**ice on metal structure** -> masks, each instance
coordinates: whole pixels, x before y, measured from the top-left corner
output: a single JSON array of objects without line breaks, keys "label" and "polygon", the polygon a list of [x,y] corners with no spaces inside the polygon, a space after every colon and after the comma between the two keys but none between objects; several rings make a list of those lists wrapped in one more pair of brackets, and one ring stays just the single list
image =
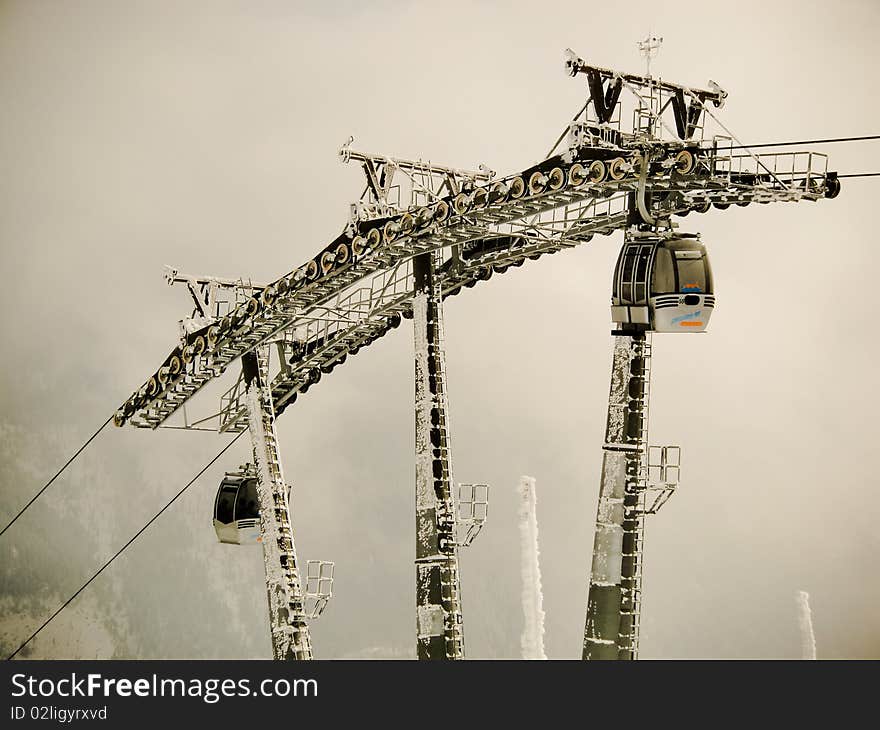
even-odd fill
[{"label": "ice on metal structure", "polygon": [[[643,76],[591,65],[569,49],[565,54],[566,72],[586,79],[585,102],[542,161],[497,178],[489,169],[466,170],[354,151],[351,138],[340,151],[341,160],[363,163],[366,191],[351,208],[345,230],[298,265],[269,282],[186,275],[169,267],[166,281],[187,285],[196,309],[182,324],[178,343],[114,413],[113,424],[237,433],[250,428],[260,475],[260,497],[275,656],[310,655],[300,584],[274,433],[274,419],[334,369],[412,316],[415,324],[416,425],[417,601],[419,657],[456,658],[463,656],[455,508],[452,497],[442,336],[442,296],[455,296],[510,269],[623,229],[629,239],[675,227],[671,217],[758,203],[811,201],[838,196],[841,182],[822,154],[797,151],[758,154],[743,145],[711,111],[722,107],[728,94],[711,80],[706,90]],[[650,346],[638,327],[659,331],[649,306],[626,301],[626,323],[637,328],[618,331],[584,641],[584,658],[634,658],[638,648],[642,517],[660,509],[677,485],[678,452],[661,447],[656,484],[649,484],[645,423]],[[190,419],[185,405],[240,357],[251,364],[249,379],[240,378],[220,395],[219,410]],[[270,345],[278,348],[280,365],[271,382],[253,352]],[[638,264],[630,277],[635,292],[651,280]],[[460,545],[472,541],[482,523],[475,517],[463,532]],[[661,39],[650,36],[641,44],[649,59]],[[654,490],[654,501],[645,508],[646,489]],[[307,596],[329,596],[329,586]],[[179,412],[183,425],[166,423]]]},{"label": "ice on metal structure", "polygon": [[641,591],[641,552],[644,514],[642,497],[647,453],[647,404],[649,392],[651,345],[647,334],[615,335],[611,383],[596,524],[583,648],[583,659],[633,659],[637,656]]},{"label": "ice on metal structure", "polygon": [[488,517],[489,484],[483,484],[463,483],[458,485],[458,505],[456,526],[457,530],[459,547],[469,547],[480,533]]},{"label": "ice on metal structure", "polygon": [[[363,196],[353,206],[343,233],[275,280],[261,284],[242,279],[184,275],[172,268],[167,271],[167,281],[187,285],[195,303],[194,315],[186,320],[178,343],[116,411],[113,423],[151,429],[161,427],[242,354],[273,340],[287,355],[272,384],[276,413],[290,405],[325,373],[379,339],[410,313],[414,290],[409,264],[415,256],[434,251],[442,261],[435,274],[444,293],[451,296],[541,256],[588,243],[597,234],[604,235],[631,226],[627,200],[634,193],[645,222],[669,220],[673,216],[758,203],[808,201],[837,197],[841,189],[837,173],[828,169],[826,155],[803,151],[758,154],[741,144],[711,110],[723,107],[727,93],[712,81],[705,90],[642,75],[624,73],[590,64],[569,49],[565,54],[565,69],[573,77],[586,77],[585,102],[542,161],[498,178],[488,169],[466,170],[354,151],[349,140],[340,151],[341,160],[359,162],[367,178]],[[219,411],[191,420],[183,412],[183,428],[237,433],[245,429],[246,410],[240,390],[234,386],[221,394]],[[660,40],[649,35],[643,46],[650,52]]]},{"label": "ice on metal structure", "polygon": [[415,294],[413,303],[415,344],[416,564],[417,652],[418,659],[460,659],[464,656],[455,507],[453,499],[443,343],[442,306],[441,292],[433,275],[432,254],[422,254],[414,260]]},{"label": "ice on metal structure", "polygon": [[278,451],[274,412],[268,386],[268,353],[264,347],[255,352],[246,353],[242,358],[249,429],[252,441],[257,477],[257,491],[260,509],[261,533],[267,588],[273,656],[276,660],[312,660],[312,651],[305,611],[305,599],[294,546],[287,490],[284,480]]},{"label": "ice on metal structure", "polygon": [[805,591],[799,591],[796,596],[799,612],[799,623],[801,639],[801,651],[802,659],[809,660],[813,660],[817,659],[815,635],[813,630],[811,610],[809,602],[809,594]]},{"label": "ice on metal structure", "polygon": [[543,660],[547,659],[544,648],[544,621],[543,598],[539,560],[538,531],[536,509],[536,481],[534,477],[522,476],[518,486],[520,501],[518,513],[521,547],[522,589],[522,601],[524,616],[524,627],[521,639],[522,659]]}]

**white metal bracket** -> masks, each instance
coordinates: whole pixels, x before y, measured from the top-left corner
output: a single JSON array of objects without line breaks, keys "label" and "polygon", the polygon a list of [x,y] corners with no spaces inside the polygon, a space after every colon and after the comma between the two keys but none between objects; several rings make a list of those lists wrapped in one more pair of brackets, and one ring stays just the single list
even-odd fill
[{"label": "white metal bracket", "polygon": [[480,532],[488,517],[488,506],[489,484],[458,484],[457,508],[458,545],[462,547],[470,546]]},{"label": "white metal bracket", "polygon": [[335,564],[329,561],[315,560],[307,561],[305,596],[305,611],[307,618],[314,620],[320,617],[332,597],[332,589]]},{"label": "white metal bracket", "polygon": [[672,495],[680,483],[681,457],[681,447],[676,445],[666,446],[648,446],[648,452],[646,482],[646,491],[654,493],[651,500],[646,493],[645,508],[645,514],[656,514]]}]

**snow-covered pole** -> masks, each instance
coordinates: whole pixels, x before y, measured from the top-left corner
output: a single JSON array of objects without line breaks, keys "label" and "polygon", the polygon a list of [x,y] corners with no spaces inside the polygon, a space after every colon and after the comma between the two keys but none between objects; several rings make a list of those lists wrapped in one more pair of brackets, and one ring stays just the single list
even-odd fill
[{"label": "snow-covered pole", "polygon": [[270,625],[274,660],[312,660],[310,636],[304,609],[304,595],[295,550],[287,491],[283,476],[278,448],[274,412],[268,380],[268,349],[262,348],[257,352],[252,351],[242,356],[242,363],[249,430],[252,442],[257,478],[257,489],[260,511],[261,533],[269,608]]},{"label": "snow-covered pole", "polygon": [[813,660],[817,659],[815,637],[813,629],[811,610],[809,602],[809,594],[805,591],[799,591],[796,597],[798,606],[800,632],[801,636],[802,659]]},{"label": "snow-covered pole", "polygon": [[521,544],[522,588],[522,601],[524,616],[524,627],[521,639],[522,659],[547,660],[544,648],[544,622],[543,599],[539,559],[538,532],[536,509],[536,480],[532,477],[522,476],[518,488],[520,498],[519,517],[519,525]]},{"label": "snow-covered pole", "polygon": [[419,659],[462,659],[464,655],[456,533],[448,426],[441,291],[434,277],[433,253],[424,253],[413,259],[415,287],[413,309],[415,348],[416,563],[417,655]]},{"label": "snow-covered pole", "polygon": [[639,481],[647,434],[646,399],[646,364],[651,352],[645,334],[617,334],[614,339],[612,373],[592,562],[582,659],[633,659],[637,650],[640,591],[640,566],[643,517],[640,504]]}]

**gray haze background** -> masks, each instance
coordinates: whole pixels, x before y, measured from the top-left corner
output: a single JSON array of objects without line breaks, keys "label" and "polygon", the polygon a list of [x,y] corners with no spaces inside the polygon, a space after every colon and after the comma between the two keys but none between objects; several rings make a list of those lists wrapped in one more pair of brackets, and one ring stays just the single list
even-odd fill
[{"label": "gray haze background", "polygon": [[[692,8],[677,3],[491,2],[6,2],[0,3],[0,310],[4,355],[0,363],[0,517],[4,523],[167,354],[190,307],[186,293],[164,285],[161,268],[269,279],[300,264],[338,233],[362,185],[358,168],[339,165],[334,153],[350,133],[361,149],[470,167],[482,162],[505,174],[540,159],[584,99],[584,83],[562,73],[562,51],[567,45],[597,64],[631,70],[644,68],[634,43],[651,31],[666,38],[655,72],[696,86],[714,78],[731,93],[722,119],[746,142],[877,133],[877,2],[703,2]],[[683,228],[701,231],[713,258],[719,300],[710,333],[701,337],[656,336],[651,441],[684,446],[684,486],[648,528],[642,649],[643,657],[798,657],[800,648],[794,593],[810,591],[819,657],[880,657],[877,449],[876,222],[877,181],[847,180],[837,201],[739,208],[686,218]],[[512,271],[447,303],[448,362],[456,479],[492,483],[491,522],[463,558],[463,591],[469,656],[517,657],[521,623],[515,486],[523,473],[537,477],[548,655],[571,659],[580,653],[610,362],[608,295],[620,234]],[[321,658],[413,656],[413,442],[411,333],[403,326],[326,379],[279,420],[287,476],[294,482],[298,553],[337,561],[336,596],[312,634]],[[30,657],[269,657],[260,551],[217,545],[209,518],[221,472],[250,458],[245,438],[27,648]],[[0,541],[0,649],[9,653],[227,442],[214,434],[110,429]],[[878,143],[824,146],[840,172],[880,170]],[[214,406],[217,388],[198,399],[204,409]]]}]

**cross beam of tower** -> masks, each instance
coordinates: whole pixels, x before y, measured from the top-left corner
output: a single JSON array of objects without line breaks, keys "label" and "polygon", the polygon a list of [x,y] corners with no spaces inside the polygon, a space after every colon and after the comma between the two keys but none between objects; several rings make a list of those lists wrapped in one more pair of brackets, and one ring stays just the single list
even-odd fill
[{"label": "cross beam of tower", "polygon": [[416,562],[417,653],[418,659],[463,659],[464,653],[455,511],[449,437],[444,348],[442,294],[434,270],[434,254],[427,253],[414,259],[415,294],[413,308],[415,351],[416,532]]}]

